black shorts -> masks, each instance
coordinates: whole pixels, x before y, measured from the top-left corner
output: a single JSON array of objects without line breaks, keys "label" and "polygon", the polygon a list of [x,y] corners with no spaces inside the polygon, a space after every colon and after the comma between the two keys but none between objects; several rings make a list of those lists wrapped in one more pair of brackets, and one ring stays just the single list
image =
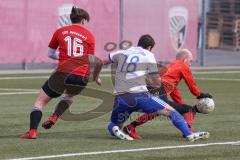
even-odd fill
[{"label": "black shorts", "polygon": [[68,94],[75,95],[79,94],[85,87],[86,86],[88,82],[88,78],[78,75],[71,74],[59,72],[54,72],[44,84],[42,87],[43,90],[49,97],[54,98],[61,96],[64,92]]}]

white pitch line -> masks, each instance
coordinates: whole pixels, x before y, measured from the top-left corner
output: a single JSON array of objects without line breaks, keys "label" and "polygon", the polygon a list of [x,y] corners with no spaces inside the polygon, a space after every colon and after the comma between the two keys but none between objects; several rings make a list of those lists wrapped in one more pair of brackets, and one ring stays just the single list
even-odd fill
[{"label": "white pitch line", "polygon": [[10,160],[32,160],[49,159],[54,158],[71,157],[79,156],[96,155],[108,154],[117,153],[135,152],[148,151],[160,150],[173,149],[189,148],[204,147],[210,146],[223,145],[230,145],[239,144],[240,142],[240,141],[237,141],[233,142],[222,142],[214,143],[198,144],[188,145],[170,146],[157,147],[147,148],[130,149],[120,150],[113,150],[105,151],[89,152],[73,153],[69,154],[53,155],[46,156],[34,157],[21,158],[11,159],[7,159]]},{"label": "white pitch line", "polygon": [[[18,80],[33,79],[42,79],[49,78],[49,76],[31,76],[27,77],[0,77],[0,80]],[[197,78],[195,79],[202,80],[218,80],[222,81],[220,80],[225,81],[240,81],[240,79],[230,78]],[[111,74],[101,74],[100,77],[111,77]],[[213,74],[209,72],[199,72],[196,74],[204,74],[208,73]],[[217,73],[222,74],[226,72],[215,72],[213,73]],[[236,72],[232,71],[232,72],[229,73],[240,73],[240,71]]]},{"label": "white pitch line", "polygon": [[193,74],[227,74],[240,73],[240,71],[193,71]]},{"label": "white pitch line", "polygon": [[203,80],[216,81],[240,81],[240,79],[226,78],[194,78],[197,80]]},{"label": "white pitch line", "polygon": [[7,91],[40,91],[36,89],[29,89],[15,88],[0,88],[0,90]]},{"label": "white pitch line", "polygon": [[31,94],[35,94],[40,93],[36,91],[34,92],[10,92],[4,93],[0,93],[0,95],[22,95]]},{"label": "white pitch line", "polygon": [[[33,79],[44,79],[49,77],[46,76],[33,76],[29,77],[0,77],[0,80],[18,80]],[[240,81],[240,79],[232,79],[228,78],[230,79],[222,78],[194,78],[197,80],[205,80],[220,81],[238,81],[236,82]],[[110,74],[104,74],[100,75],[100,77],[109,77],[112,75]]]},{"label": "white pitch line", "polygon": [[29,79],[44,79],[50,77],[48,76],[24,76],[26,77],[22,76],[24,77],[0,77],[0,80],[21,80],[24,79],[22,80]]},{"label": "white pitch line", "polygon": [[236,81],[236,82],[240,81],[240,79],[233,79],[219,78],[194,78],[197,80],[203,80],[216,81]]},{"label": "white pitch line", "polygon": [[[197,80],[204,80],[217,81],[240,81],[240,79],[232,79],[228,78],[230,79],[224,78],[194,78]],[[101,77],[109,77],[112,75],[106,74],[104,75],[99,76]]]},{"label": "white pitch line", "polygon": [[[23,76],[19,77],[0,77],[0,80],[13,80],[28,79],[42,79],[50,77],[48,76]],[[203,71],[201,72],[195,71],[192,73],[197,75],[200,74],[227,74],[240,73],[240,71]],[[108,77],[112,75],[108,73],[104,73],[100,75],[103,77]]]}]

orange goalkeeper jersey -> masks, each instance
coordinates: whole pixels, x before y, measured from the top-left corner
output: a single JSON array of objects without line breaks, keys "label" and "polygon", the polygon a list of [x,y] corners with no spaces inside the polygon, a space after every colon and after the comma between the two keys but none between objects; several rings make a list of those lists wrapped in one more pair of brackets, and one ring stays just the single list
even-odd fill
[{"label": "orange goalkeeper jersey", "polygon": [[189,66],[182,61],[180,60],[174,60],[174,61],[167,65],[167,69],[165,73],[162,76],[161,74],[161,78],[163,82],[163,86],[166,87],[168,85],[172,86],[170,88],[172,89],[165,89],[167,90],[167,94],[171,96],[174,101],[178,103],[184,104],[185,102],[182,100],[181,95],[178,89],[178,86],[181,80],[184,79],[189,89],[194,96],[198,96],[200,95],[200,91],[197,86],[195,82],[191,71]]}]

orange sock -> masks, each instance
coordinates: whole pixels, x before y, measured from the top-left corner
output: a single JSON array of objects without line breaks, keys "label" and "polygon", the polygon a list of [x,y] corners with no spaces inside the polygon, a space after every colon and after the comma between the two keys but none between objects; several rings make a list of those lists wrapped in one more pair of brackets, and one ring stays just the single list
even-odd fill
[{"label": "orange sock", "polygon": [[50,118],[50,120],[54,122],[54,123],[58,120],[58,116],[56,114],[52,114]]},{"label": "orange sock", "polygon": [[187,123],[191,131],[192,129],[192,128],[195,116],[196,113],[194,112],[188,112],[184,114],[183,117],[184,119]]}]

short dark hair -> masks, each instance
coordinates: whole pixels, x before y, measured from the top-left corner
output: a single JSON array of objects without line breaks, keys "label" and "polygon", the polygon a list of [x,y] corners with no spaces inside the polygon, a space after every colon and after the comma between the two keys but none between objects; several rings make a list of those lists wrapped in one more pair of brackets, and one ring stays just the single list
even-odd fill
[{"label": "short dark hair", "polygon": [[154,47],[155,43],[154,39],[148,34],[144,35],[143,34],[140,38],[138,42],[138,46],[143,47],[141,48],[147,49],[148,47],[152,47],[149,49],[152,49]]},{"label": "short dark hair", "polygon": [[70,18],[72,23],[79,23],[84,19],[88,21],[88,22],[90,21],[90,17],[87,11],[83,10],[85,9],[78,8],[75,6],[73,6],[71,11]]}]

